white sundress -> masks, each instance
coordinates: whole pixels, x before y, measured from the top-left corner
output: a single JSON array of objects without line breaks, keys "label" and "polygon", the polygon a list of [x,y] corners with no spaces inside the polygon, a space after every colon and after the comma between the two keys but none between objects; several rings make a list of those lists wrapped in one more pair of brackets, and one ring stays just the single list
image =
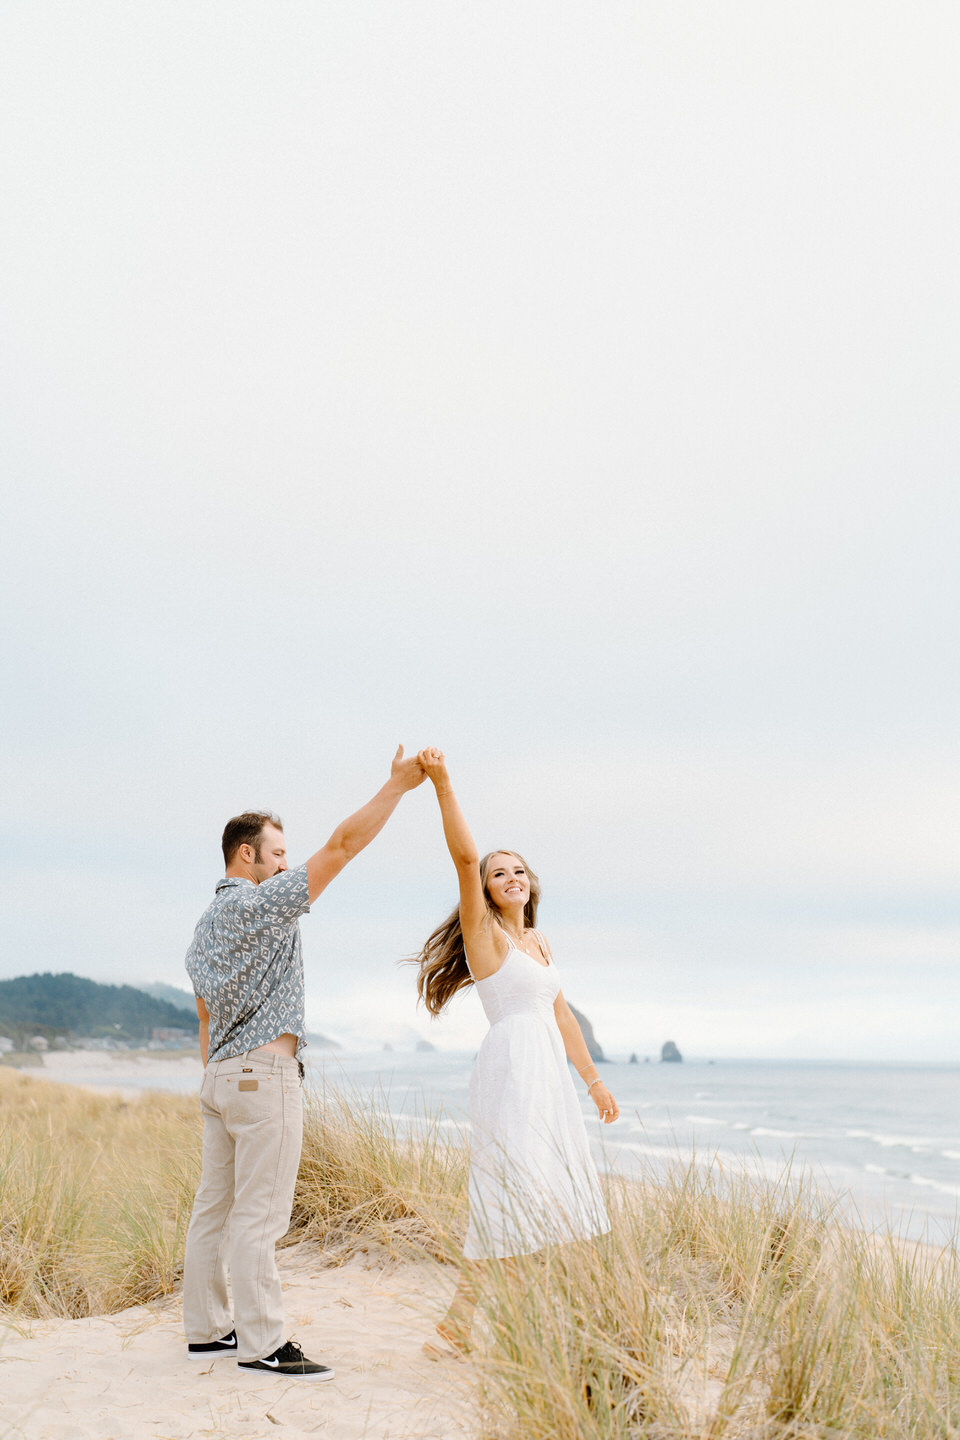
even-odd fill
[{"label": "white sundress", "polygon": [[501,1258],[535,1252],[550,1244],[586,1238],[609,1231],[610,1225],[589,1147],[586,1130],[553,1008],[560,986],[554,963],[544,966],[510,942],[510,949],[498,972],[475,982],[490,1028],[481,1045],[470,1081],[471,1125],[468,1228],[463,1252],[466,1259]]}]

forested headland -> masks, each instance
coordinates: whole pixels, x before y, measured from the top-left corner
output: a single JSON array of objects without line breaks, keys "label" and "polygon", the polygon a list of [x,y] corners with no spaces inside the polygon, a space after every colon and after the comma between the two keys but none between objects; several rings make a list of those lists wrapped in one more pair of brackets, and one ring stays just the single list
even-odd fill
[{"label": "forested headland", "polygon": [[0,1032],[21,1047],[25,1040],[38,1035],[50,1040],[60,1037],[110,1037],[126,1040],[147,1040],[154,1029],[197,1030],[198,1023],[195,1015],[166,1001],[155,998],[132,986],[101,984],[68,972],[57,974],[46,972],[0,981]]}]

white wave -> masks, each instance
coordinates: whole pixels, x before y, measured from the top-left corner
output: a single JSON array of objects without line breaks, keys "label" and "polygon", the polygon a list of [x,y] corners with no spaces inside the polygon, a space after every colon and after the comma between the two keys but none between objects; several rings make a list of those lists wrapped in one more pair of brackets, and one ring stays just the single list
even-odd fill
[{"label": "white wave", "polygon": [[607,1160],[616,1159],[616,1152],[628,1151],[632,1154],[670,1163],[694,1161],[699,1170],[708,1170],[715,1166],[726,1176],[746,1175],[765,1178],[779,1183],[784,1179],[785,1169],[783,1160],[751,1154],[743,1154],[719,1148],[711,1151],[696,1151],[685,1146],[659,1146],[630,1141],[619,1141],[615,1147],[609,1143],[605,1150]]},{"label": "white wave", "polygon": [[918,1174],[912,1174],[908,1177],[912,1183],[924,1188],[929,1188],[941,1193],[960,1198],[960,1185],[946,1184]]},{"label": "white wave", "polygon": [[868,1163],[863,1166],[865,1171],[872,1174],[886,1176],[893,1180],[906,1180],[913,1184],[922,1188],[932,1189],[938,1192],[960,1197],[960,1185],[952,1185],[917,1173],[894,1171],[875,1164]]},{"label": "white wave", "polygon": [[909,1136],[889,1134],[858,1129],[849,1129],[844,1132],[845,1138],[867,1140],[883,1148],[905,1148],[920,1154],[931,1153],[938,1142],[927,1136]]}]

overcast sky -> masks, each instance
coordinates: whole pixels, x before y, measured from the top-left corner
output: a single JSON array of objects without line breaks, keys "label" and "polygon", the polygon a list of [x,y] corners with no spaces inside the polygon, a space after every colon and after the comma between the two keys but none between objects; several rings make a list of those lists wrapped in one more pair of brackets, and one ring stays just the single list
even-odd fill
[{"label": "overcast sky", "polygon": [[[229,3],[29,0],[0,12],[0,462],[3,468],[3,978],[50,968],[110,981],[186,983],[182,955],[221,870],[218,841],[226,817],[251,805],[278,809],[298,861],[383,782],[394,745],[441,744],[481,848],[519,848],[543,879],[542,918],[571,1000],[589,1014],[607,1051],[651,1053],[670,1037],[689,1055],[960,1059],[958,382],[960,378],[960,17],[953,3],[676,3]],[[410,1026],[444,1046],[474,1045],[484,1027],[474,995],[436,1026],[415,1010],[412,972],[396,968],[454,903],[455,885],[431,792],[421,788],[303,921],[310,1023],[333,1035]]]}]

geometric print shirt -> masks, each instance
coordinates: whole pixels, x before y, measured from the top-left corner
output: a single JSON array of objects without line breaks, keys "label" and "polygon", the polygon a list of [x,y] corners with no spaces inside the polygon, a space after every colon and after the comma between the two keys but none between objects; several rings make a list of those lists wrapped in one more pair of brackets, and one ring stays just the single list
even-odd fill
[{"label": "geometric print shirt", "polygon": [[209,1061],[237,1057],[288,1032],[298,1037],[298,1053],[305,1047],[304,978],[298,918],[311,908],[305,864],[257,884],[242,877],[226,877],[218,883],[213,901],[199,920],[185,962],[196,995],[204,1000],[209,1016]]}]

